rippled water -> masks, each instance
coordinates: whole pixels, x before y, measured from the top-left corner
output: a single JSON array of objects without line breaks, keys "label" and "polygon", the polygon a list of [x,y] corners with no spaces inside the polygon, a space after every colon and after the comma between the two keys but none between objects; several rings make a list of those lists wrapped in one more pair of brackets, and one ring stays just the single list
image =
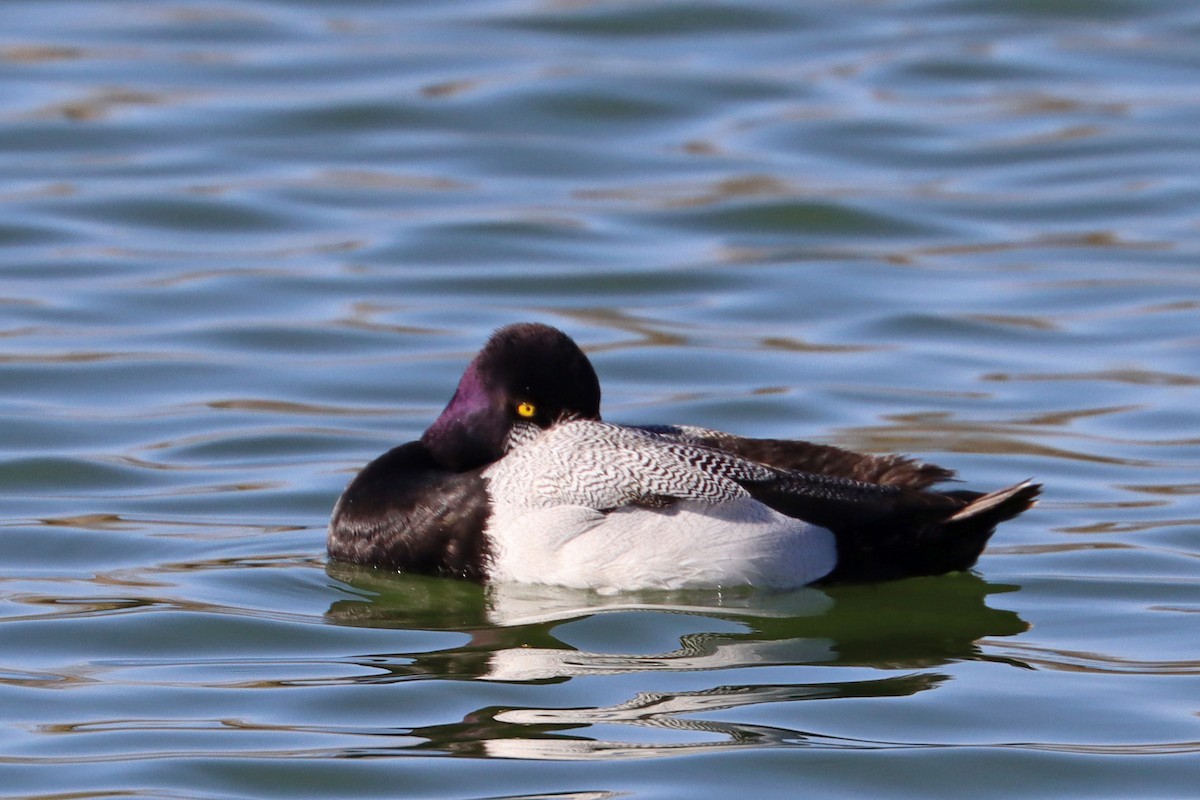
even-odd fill
[{"label": "rippled water", "polygon": [[[1194,797],[1200,781],[1200,122],[1200,14],[1192,4],[1163,2],[466,2],[9,2],[0,7],[0,777],[0,797],[698,797],[823,795],[874,797]],[[609,596],[388,575],[324,563],[324,523],[341,487],[368,458],[419,433],[445,402],[465,361],[495,326],[524,318],[563,326],[591,352],[605,387],[605,415],[621,422],[690,422],[749,434],[805,437],[875,452],[909,452],[956,469],[977,489],[1034,476],[1048,485],[1042,506],[1003,528],[973,574],[773,595],[749,591]]]}]

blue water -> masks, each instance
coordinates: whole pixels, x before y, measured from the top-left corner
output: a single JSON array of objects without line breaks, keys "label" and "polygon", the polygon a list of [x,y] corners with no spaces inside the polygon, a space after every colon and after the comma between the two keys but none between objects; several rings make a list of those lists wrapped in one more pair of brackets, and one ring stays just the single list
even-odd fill
[{"label": "blue water", "polygon": [[[0,798],[615,797],[1195,797],[1200,780],[1200,180],[1200,7],[1172,2],[499,2],[5,2],[0,8]],[[603,597],[549,588],[491,587],[326,564],[323,529],[340,488],[373,455],[419,434],[445,403],[464,364],[497,325],[537,319],[567,329],[591,354],[605,388],[604,415],[618,422],[686,422],[752,435],[802,437],[872,452],[906,452],[958,470],[970,488],[993,488],[1033,476],[1047,485],[1040,507],[1003,527],[972,574],[777,594],[743,590]]]}]

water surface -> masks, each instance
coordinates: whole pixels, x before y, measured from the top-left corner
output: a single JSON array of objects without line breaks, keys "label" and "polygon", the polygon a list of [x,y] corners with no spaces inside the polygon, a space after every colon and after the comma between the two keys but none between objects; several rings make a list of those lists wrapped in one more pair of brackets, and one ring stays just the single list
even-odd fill
[{"label": "water surface", "polygon": [[[609,797],[851,796],[856,797],[1193,797],[1200,780],[1200,225],[1200,104],[1200,12],[1169,2],[461,2],[312,2],[9,2],[0,7],[0,613],[0,795],[6,798]],[[446,401],[463,365],[494,327],[527,318],[562,326],[590,352],[605,387],[605,416],[620,422],[688,422],[752,435],[804,437],[871,452],[906,452],[957,469],[974,489],[1035,477],[1048,486],[1039,508],[1002,528],[973,574],[776,594],[748,590],[611,596],[390,575],[324,562],[324,522],[342,486],[371,456],[419,434]]]}]

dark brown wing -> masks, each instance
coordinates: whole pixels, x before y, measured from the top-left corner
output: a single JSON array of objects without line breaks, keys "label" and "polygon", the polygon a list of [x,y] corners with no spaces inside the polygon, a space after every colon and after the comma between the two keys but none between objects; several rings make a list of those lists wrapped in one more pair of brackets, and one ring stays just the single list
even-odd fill
[{"label": "dark brown wing", "polygon": [[955,475],[953,471],[931,464],[926,464],[904,456],[889,455],[879,456],[857,453],[833,446],[797,440],[745,438],[721,432],[696,429],[682,429],[688,441],[725,451],[743,458],[777,468],[876,484],[922,490],[934,484],[953,479]]}]

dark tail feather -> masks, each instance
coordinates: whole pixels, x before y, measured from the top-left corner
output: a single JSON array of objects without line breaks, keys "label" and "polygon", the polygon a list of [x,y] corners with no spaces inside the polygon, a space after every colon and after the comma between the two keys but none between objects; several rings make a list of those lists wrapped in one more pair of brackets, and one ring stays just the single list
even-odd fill
[{"label": "dark tail feather", "polygon": [[1041,485],[1027,480],[1019,484],[975,497],[954,514],[947,518],[946,522],[952,524],[958,523],[965,524],[972,520],[976,525],[993,526],[1016,516],[1032,507],[1041,491]]},{"label": "dark tail feather", "polygon": [[866,525],[854,525],[834,531],[838,543],[839,559],[836,569],[824,580],[828,582],[845,581],[873,581],[967,570],[975,564],[998,524],[1016,516],[1034,506],[1042,485],[1026,481],[1013,486],[985,494],[962,491],[948,492],[941,496],[965,502],[949,512],[942,510],[931,515],[918,513],[905,525],[902,514],[889,521],[876,520]]}]

